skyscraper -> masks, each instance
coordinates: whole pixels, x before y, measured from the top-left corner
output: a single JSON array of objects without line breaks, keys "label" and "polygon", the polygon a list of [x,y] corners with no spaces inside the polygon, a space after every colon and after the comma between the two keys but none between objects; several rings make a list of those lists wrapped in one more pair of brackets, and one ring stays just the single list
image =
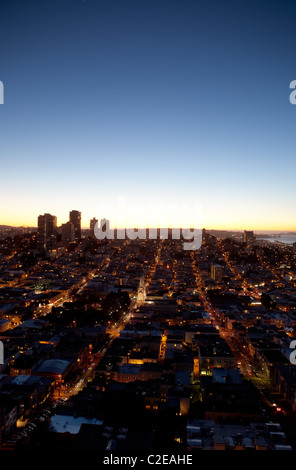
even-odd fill
[{"label": "skyscraper", "polygon": [[55,248],[57,244],[57,217],[47,213],[43,215],[39,215],[38,218],[37,244],[40,251],[47,251],[51,250]]},{"label": "skyscraper", "polygon": [[98,222],[98,218],[97,220],[94,216],[94,218],[90,220],[90,224],[91,236],[94,236],[94,230],[95,226]]},{"label": "skyscraper", "polygon": [[61,232],[62,242],[67,243],[74,241],[75,237],[75,233],[74,226],[70,221],[61,225]]},{"label": "skyscraper", "polygon": [[69,220],[73,225],[74,226],[75,238],[77,240],[81,239],[81,212],[80,212],[76,210],[72,210],[69,215]]},{"label": "skyscraper", "polygon": [[243,242],[249,244],[247,243],[252,243],[254,240],[254,235],[253,231],[246,231],[245,229],[243,236]]},{"label": "skyscraper", "polygon": [[220,265],[216,264],[212,264],[211,267],[211,279],[212,279],[218,282],[222,282],[223,276],[223,267]]}]

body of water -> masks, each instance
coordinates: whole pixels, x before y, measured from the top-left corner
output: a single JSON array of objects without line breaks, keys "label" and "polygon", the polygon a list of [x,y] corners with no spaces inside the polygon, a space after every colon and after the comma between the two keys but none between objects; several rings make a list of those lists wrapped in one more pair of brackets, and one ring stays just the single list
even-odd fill
[{"label": "body of water", "polygon": [[287,244],[291,244],[296,243],[296,236],[295,234],[291,235],[284,234],[279,237],[277,236],[274,237],[266,236],[255,237],[259,240],[264,240],[272,242],[281,242]]}]

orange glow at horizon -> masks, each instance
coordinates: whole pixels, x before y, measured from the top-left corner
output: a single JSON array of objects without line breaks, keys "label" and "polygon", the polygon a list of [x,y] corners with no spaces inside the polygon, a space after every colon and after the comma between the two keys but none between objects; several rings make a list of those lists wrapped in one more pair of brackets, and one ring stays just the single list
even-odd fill
[{"label": "orange glow at horizon", "polygon": [[45,193],[41,193],[37,197],[31,193],[23,193],[21,197],[10,197],[1,208],[0,225],[37,227],[37,219],[40,214],[49,213],[57,217],[57,223],[59,227],[69,220],[69,210],[79,210],[82,215],[82,228],[89,228],[91,219],[95,218],[99,220],[103,218],[110,220],[110,227],[145,228],[198,228],[196,229],[239,231],[245,230],[262,231],[296,231],[296,224],[293,205],[284,205],[279,201],[274,201],[259,199],[251,201],[240,194],[223,192],[211,192],[198,194],[198,190],[185,192],[177,190],[161,194],[157,193],[153,194],[152,186],[151,194],[143,190],[143,194],[126,190],[121,194],[117,192],[111,194],[103,189],[91,188],[84,192],[59,193],[50,197]]},{"label": "orange glow at horizon", "polygon": [[[283,223],[261,219],[262,222],[246,220],[233,220],[230,216],[228,220],[219,223],[219,221],[213,217],[210,218],[202,217],[201,222],[195,225],[196,228],[204,228],[208,230],[217,230],[234,231],[251,230],[259,232],[262,231],[296,231],[296,225],[294,225],[282,222]],[[126,223],[123,225],[119,223],[117,226],[123,226],[131,228],[165,228],[194,227],[194,224],[190,223],[187,225],[183,223],[178,217],[173,218],[169,224],[164,223],[168,220],[167,213],[162,222],[155,218],[156,219],[151,218],[146,225],[146,218],[144,217],[138,219],[132,218],[126,219]],[[12,216],[1,217],[0,224],[15,227],[33,227],[37,228],[37,219],[41,212],[34,217],[18,216],[10,215]],[[96,217],[97,219],[104,218],[110,220],[111,227],[116,227],[116,225],[113,221],[111,215],[105,214],[101,216],[93,215],[88,218],[83,216],[83,211],[82,214],[82,229],[89,229],[89,222],[92,217]],[[68,215],[60,215],[55,211],[51,211],[52,215],[57,215],[58,219],[58,226],[68,221]]]}]

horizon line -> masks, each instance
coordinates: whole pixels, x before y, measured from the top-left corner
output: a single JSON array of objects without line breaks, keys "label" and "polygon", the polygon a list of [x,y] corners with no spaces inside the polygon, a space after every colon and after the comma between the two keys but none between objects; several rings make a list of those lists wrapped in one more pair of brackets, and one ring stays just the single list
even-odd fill
[{"label": "horizon line", "polygon": [[[252,229],[238,228],[234,229],[230,228],[212,228],[202,227],[201,229],[197,228],[197,230],[217,231],[236,232],[242,232],[246,231],[261,232],[295,232],[296,234],[296,229]],[[152,230],[166,229],[170,230],[175,229],[184,229],[185,227],[148,227],[150,228],[144,227],[110,227],[111,230],[126,229],[135,229],[139,230],[144,229],[148,230],[150,229]],[[0,224],[0,228],[2,226],[14,228],[18,229],[23,228],[38,229],[38,226],[22,225],[16,225]],[[92,230],[88,227],[82,226],[81,229],[84,230]],[[193,230],[195,227],[187,227],[185,228]],[[57,228],[61,228],[61,225],[57,227]]]}]

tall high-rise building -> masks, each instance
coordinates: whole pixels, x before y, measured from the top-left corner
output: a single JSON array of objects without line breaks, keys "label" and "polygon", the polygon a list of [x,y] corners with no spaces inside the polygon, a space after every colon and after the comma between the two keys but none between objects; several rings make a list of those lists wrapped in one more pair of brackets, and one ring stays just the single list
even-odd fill
[{"label": "tall high-rise building", "polygon": [[252,231],[246,231],[245,229],[243,236],[243,242],[248,244],[253,242],[254,240],[254,232]]},{"label": "tall high-rise building", "polygon": [[206,240],[206,231],[204,227],[202,230],[202,243],[205,244]]},{"label": "tall high-rise building", "polygon": [[57,217],[47,213],[43,215],[39,215],[38,218],[37,244],[40,251],[47,251],[51,250],[55,248],[57,244]]},{"label": "tall high-rise building", "polygon": [[94,236],[94,230],[95,226],[98,222],[98,218],[97,220],[94,216],[94,218],[90,220],[90,224],[91,236]]},{"label": "tall high-rise building", "polygon": [[75,238],[77,240],[81,239],[81,212],[80,212],[76,210],[71,210],[69,216],[69,220],[73,225],[74,226]]},{"label": "tall high-rise building", "polygon": [[212,279],[218,282],[222,282],[223,276],[223,267],[220,265],[216,264],[212,264],[211,267],[211,279]]},{"label": "tall high-rise building", "polygon": [[75,238],[75,231],[74,226],[70,221],[61,225],[61,236],[62,242],[67,243],[73,242]]}]

